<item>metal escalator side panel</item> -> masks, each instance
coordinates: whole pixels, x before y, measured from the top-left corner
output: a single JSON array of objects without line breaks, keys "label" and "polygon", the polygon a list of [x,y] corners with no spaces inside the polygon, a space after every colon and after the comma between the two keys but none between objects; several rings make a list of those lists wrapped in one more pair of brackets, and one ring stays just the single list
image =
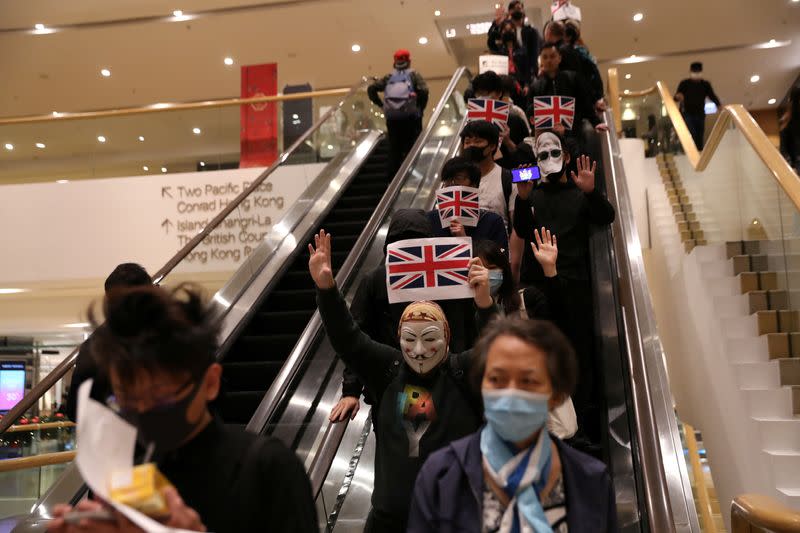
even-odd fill
[{"label": "metal escalator side panel", "polygon": [[[633,214],[616,134],[610,131],[603,143],[608,197],[618,213],[613,226],[614,266],[616,271],[618,302],[620,309],[628,364],[630,368],[630,400],[635,420],[633,441],[643,486],[643,503],[649,530],[661,532],[696,532],[700,530],[672,401],[661,342],[658,334],[643,261],[641,245]],[[613,119],[607,112],[607,122]]]}]

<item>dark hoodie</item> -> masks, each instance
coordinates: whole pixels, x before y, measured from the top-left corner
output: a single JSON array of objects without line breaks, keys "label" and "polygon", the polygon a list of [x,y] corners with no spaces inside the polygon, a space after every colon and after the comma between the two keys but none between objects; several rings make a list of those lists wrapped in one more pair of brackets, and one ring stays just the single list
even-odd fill
[{"label": "dark hoodie", "polygon": [[[398,325],[403,312],[408,303],[390,304],[388,300],[385,265],[381,264],[368,273],[360,282],[350,308],[352,316],[362,331],[376,341],[399,349],[397,333]],[[448,319],[451,331],[450,350],[456,354],[472,347],[477,339],[478,333],[475,318],[475,306],[471,299],[437,301]],[[388,245],[401,240],[433,237],[433,231],[426,212],[420,209],[402,209],[394,214],[387,233],[384,251]],[[360,396],[363,391],[363,385],[347,368],[344,372],[342,392],[343,396]],[[365,391],[365,397],[369,403],[373,403],[373,398]]]}]

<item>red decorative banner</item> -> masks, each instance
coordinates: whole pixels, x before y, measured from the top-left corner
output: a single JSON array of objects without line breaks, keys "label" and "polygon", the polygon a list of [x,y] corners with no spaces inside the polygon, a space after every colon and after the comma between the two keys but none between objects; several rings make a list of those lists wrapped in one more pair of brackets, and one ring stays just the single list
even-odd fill
[{"label": "red decorative banner", "polygon": [[[277,102],[268,102],[258,104],[245,105],[241,106],[241,128],[240,141],[241,147],[240,168],[268,166],[278,158],[278,131]],[[241,66],[241,94],[243,98],[259,96],[269,96],[277,94],[277,63]]]}]

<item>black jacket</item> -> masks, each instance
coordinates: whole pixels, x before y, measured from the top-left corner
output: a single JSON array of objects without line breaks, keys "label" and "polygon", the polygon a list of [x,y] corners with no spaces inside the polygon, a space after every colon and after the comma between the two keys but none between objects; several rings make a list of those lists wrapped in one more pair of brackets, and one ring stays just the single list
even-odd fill
[{"label": "black jacket", "polygon": [[316,510],[308,477],[300,460],[280,441],[272,437],[264,437],[226,425],[216,418],[200,433],[190,441],[158,462],[159,469],[174,486],[187,505],[197,511],[208,531],[221,532],[264,531],[267,520],[271,531],[303,533],[318,531]]},{"label": "black jacket", "polygon": [[590,58],[576,50],[574,46],[563,42],[559,44],[559,51],[562,57],[560,68],[563,71],[572,71],[577,73],[586,83],[593,103],[604,97],[604,88],[601,75],[597,66]]},{"label": "black jacket", "polygon": [[[527,56],[528,70],[528,80],[533,78],[537,72],[539,49],[541,41],[541,37],[537,29],[527,24],[522,26],[521,36],[522,38],[522,48]],[[500,25],[493,21],[487,34],[487,48],[494,54],[508,56],[507,50],[503,45],[500,30]]]},{"label": "black jacket", "polygon": [[780,130],[780,148],[781,152],[795,171],[800,172],[800,116],[789,121],[784,128]]},{"label": "black jacket", "polygon": [[[559,96],[574,97],[576,107],[572,133],[576,134],[580,129],[581,119],[587,119],[594,127],[601,122],[594,109],[595,100],[588,85],[578,72],[561,69],[554,78],[544,75],[536,79],[531,86],[530,97],[545,96]],[[533,110],[531,106],[528,113],[529,116],[533,117]]]},{"label": "black jacket", "polygon": [[[398,524],[405,523],[417,472],[430,454],[452,441],[474,432],[481,424],[480,403],[466,383],[471,353],[449,354],[449,359],[429,376],[420,376],[407,368],[399,349],[375,341],[358,328],[337,288],[317,291],[318,308],[329,339],[335,351],[366,385],[378,402],[373,408],[380,413],[375,422],[377,448],[375,459],[375,481],[372,502],[374,510],[391,517]],[[482,322],[488,321],[497,309],[480,310]]]},{"label": "black jacket", "polygon": [[[91,398],[101,403],[105,403],[112,393],[110,382],[109,378],[101,370],[95,361],[91,351],[92,342],[93,336],[90,336],[80,347],[76,360],[76,364],[72,374],[68,395],[66,401],[65,414],[71,421],[76,421],[78,389],[82,383],[89,379],[94,380],[90,394]],[[98,330],[105,327],[105,325],[100,325]]]},{"label": "black jacket", "polygon": [[710,99],[718,106],[722,105],[709,82],[703,79],[693,79],[689,78],[681,81],[676,92],[683,95],[682,108],[686,114],[705,116],[705,103],[706,97]]},{"label": "black jacket", "polygon": [[[499,245],[503,249],[508,250],[508,235],[505,225],[501,216],[496,213],[490,211],[480,210],[480,214],[477,226],[473,227],[465,226],[465,233],[475,241],[480,240],[488,240],[493,241]],[[433,233],[434,237],[453,237],[449,227],[445,228],[442,227],[437,208],[428,213],[428,217],[433,228]]]},{"label": "black jacket", "polygon": [[[417,103],[420,113],[424,112],[429,98],[429,89],[422,75],[411,69],[409,73],[413,88],[417,96]],[[379,107],[383,107],[383,103],[378,93],[384,91],[392,74],[385,75],[382,79],[377,79],[367,87],[367,93],[370,100]]]},{"label": "black jacket", "polygon": [[526,240],[526,253],[530,253],[523,262],[526,267],[521,274],[521,281],[528,283],[536,283],[545,278],[542,269],[535,258],[531,261],[530,243],[534,240],[533,229],[545,227],[558,237],[558,249],[557,269],[560,277],[566,280],[589,280],[588,246],[590,225],[607,225],[613,223],[615,216],[614,208],[603,195],[596,190],[589,194],[583,193],[571,180],[565,183],[540,183],[536,186],[527,201],[517,196],[514,217],[514,227],[518,235]]}]

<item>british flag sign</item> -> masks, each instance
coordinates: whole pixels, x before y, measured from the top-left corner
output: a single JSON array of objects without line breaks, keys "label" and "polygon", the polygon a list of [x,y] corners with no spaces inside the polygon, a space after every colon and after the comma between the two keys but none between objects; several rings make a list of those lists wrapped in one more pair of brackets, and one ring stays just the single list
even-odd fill
[{"label": "british flag sign", "polygon": [[479,189],[475,188],[460,186],[443,187],[437,191],[437,209],[441,223],[443,228],[448,228],[452,220],[459,221],[463,226],[476,227],[480,216],[479,193]]},{"label": "british flag sign", "polygon": [[478,99],[474,98],[468,100],[467,113],[467,121],[484,120],[492,123],[498,126],[501,130],[506,127],[508,121],[510,110],[510,104],[501,101],[489,99]]},{"label": "british flag sign", "polygon": [[533,116],[531,121],[536,130],[543,129],[552,129],[555,125],[560,123],[567,129],[572,129],[575,116],[575,99],[572,97],[558,96],[542,96],[538,97],[534,97],[534,103]]},{"label": "british flag sign", "polygon": [[434,300],[472,298],[473,292],[468,282],[469,262],[472,257],[472,241],[468,236],[448,238],[414,239],[398,241],[387,246],[386,269],[386,280],[389,303],[395,303],[422,300]]}]

